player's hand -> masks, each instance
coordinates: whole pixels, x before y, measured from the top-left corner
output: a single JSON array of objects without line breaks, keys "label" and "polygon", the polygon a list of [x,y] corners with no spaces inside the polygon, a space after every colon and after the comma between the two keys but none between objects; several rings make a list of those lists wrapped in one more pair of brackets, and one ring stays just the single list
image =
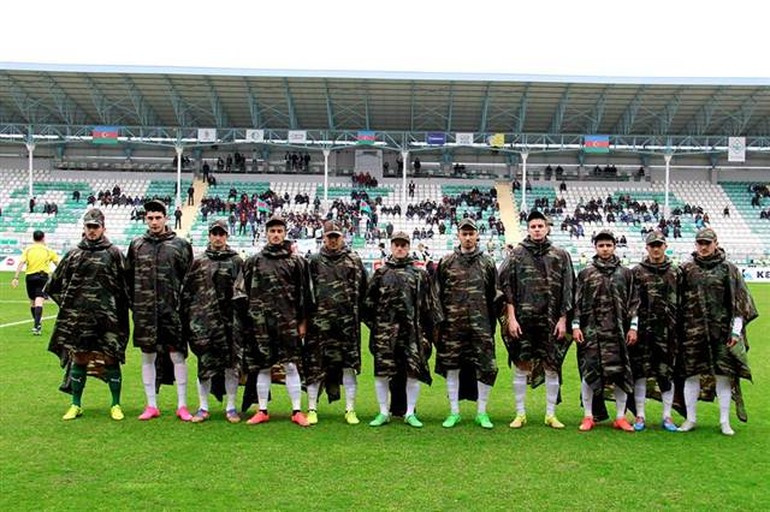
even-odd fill
[{"label": "player's hand", "polygon": [[307,328],[307,324],[306,320],[304,320],[298,324],[298,333],[300,338],[304,338],[306,335]]},{"label": "player's hand", "polygon": [[574,328],[572,334],[574,339],[576,343],[581,344],[584,342],[584,337],[581,329],[579,328]]},{"label": "player's hand", "polygon": [[738,343],[739,339],[739,337],[732,335],[731,335],[726,344],[728,348],[732,348],[733,347]]},{"label": "player's hand", "polygon": [[18,282],[19,282],[18,278],[14,277],[11,282],[12,289],[13,288],[17,288],[18,286]]},{"label": "player's hand", "polygon": [[566,333],[566,317],[561,317],[556,324],[553,334],[556,336],[556,339],[560,340],[564,338]]},{"label": "player's hand", "polygon": [[510,317],[508,323],[508,333],[512,338],[517,339],[522,335],[522,331],[520,325],[517,321],[515,317]]},{"label": "player's hand", "polygon": [[632,329],[627,332],[626,337],[626,342],[628,346],[632,346],[635,345],[638,339],[637,332],[635,329]]}]

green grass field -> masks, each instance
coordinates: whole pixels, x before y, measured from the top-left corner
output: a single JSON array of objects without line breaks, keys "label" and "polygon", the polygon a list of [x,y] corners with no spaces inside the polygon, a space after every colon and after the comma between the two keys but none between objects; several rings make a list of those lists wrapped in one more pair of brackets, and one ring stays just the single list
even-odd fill
[{"label": "green grass field", "polygon": [[[770,496],[770,400],[767,386],[770,381],[770,285],[751,288],[762,316],[750,327],[751,359],[755,383],[743,386],[750,420],[746,425],[733,420],[736,436],[729,439],[718,433],[718,405],[700,404],[698,429],[688,434],[669,434],[658,427],[660,404],[648,404],[648,417],[654,428],[639,434],[620,433],[603,424],[591,433],[579,433],[579,385],[573,348],[565,365],[564,402],[557,411],[567,430],[555,431],[543,426],[544,388],[528,393],[529,425],[515,432],[507,426],[513,415],[510,369],[502,367],[488,407],[496,428],[488,432],[472,424],[476,404],[462,403],[463,421],[456,429],[444,430],[440,425],[448,410],[443,379],[438,377],[432,387],[423,387],[417,410],[426,427],[416,431],[397,421],[377,430],[364,424],[377,413],[370,358],[365,350],[357,410],[363,422],[354,428],[343,423],[344,401],[319,406],[320,424],[306,430],[289,423],[289,405],[284,388],[275,385],[270,423],[261,426],[228,425],[212,396],[213,419],[201,424],[185,424],[175,419],[176,392],[165,386],[158,398],[163,417],[148,423],[135,420],[144,405],[138,349],[129,348],[124,374],[123,404],[128,418],[118,424],[108,417],[109,393],[106,384],[90,378],[84,392],[84,417],[66,424],[60,418],[70,402],[57,388],[62,375],[56,357],[45,350],[54,319],[44,321],[44,336],[32,337],[27,303],[22,288],[10,290],[8,273],[0,276],[0,510],[244,510],[509,510],[513,509],[628,510],[765,510]],[[189,405],[195,410],[194,357],[190,365]],[[43,315],[55,315],[55,306],[48,303]],[[506,360],[500,344],[498,358]]]}]

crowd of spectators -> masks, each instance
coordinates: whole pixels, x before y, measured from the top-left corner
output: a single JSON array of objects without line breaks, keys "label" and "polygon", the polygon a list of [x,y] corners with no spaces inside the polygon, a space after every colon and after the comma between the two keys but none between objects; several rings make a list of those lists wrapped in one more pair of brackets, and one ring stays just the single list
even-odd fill
[{"label": "crowd of spectators", "polygon": [[375,188],[378,186],[378,182],[376,178],[372,176],[367,172],[362,172],[360,173],[353,173],[351,178],[354,186],[369,188]]},{"label": "crowd of spectators", "polygon": [[766,219],[770,220],[770,208],[762,208],[764,198],[770,198],[770,187],[763,184],[751,184],[748,191],[752,194],[751,204],[752,208],[760,208],[759,219]]},{"label": "crowd of spectators", "polygon": [[296,171],[308,171],[311,159],[310,154],[307,152],[302,153],[294,152],[289,152],[287,151],[284,156],[285,168],[288,172],[289,170]]}]

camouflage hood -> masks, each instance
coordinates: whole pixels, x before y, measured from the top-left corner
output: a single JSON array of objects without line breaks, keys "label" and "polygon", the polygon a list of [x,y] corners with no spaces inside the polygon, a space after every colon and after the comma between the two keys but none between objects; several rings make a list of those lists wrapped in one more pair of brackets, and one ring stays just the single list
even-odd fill
[{"label": "camouflage hood", "polygon": [[237,252],[230,248],[228,244],[223,250],[216,250],[211,247],[211,245],[208,245],[205,251],[205,253],[211,260],[216,261],[220,261],[229,259],[237,255]]},{"label": "camouflage hood", "polygon": [[520,242],[519,246],[520,245],[536,256],[542,256],[547,253],[551,246],[551,242],[546,238],[541,242],[537,242],[533,240],[529,235],[524,240]]},{"label": "camouflage hood", "polygon": [[723,263],[726,259],[726,255],[724,249],[718,247],[713,254],[707,257],[703,257],[699,256],[697,252],[692,252],[693,261],[699,266],[703,268],[710,269],[718,265]]},{"label": "camouflage hood", "polygon": [[402,268],[413,264],[413,257],[409,256],[399,259],[395,258],[391,254],[385,262],[387,266],[394,268]]},{"label": "camouflage hood", "polygon": [[96,251],[103,250],[109,248],[112,244],[107,237],[102,236],[98,240],[92,241],[84,237],[78,244],[78,248],[87,251]]},{"label": "camouflage hood", "polygon": [[613,254],[608,260],[603,260],[597,255],[594,256],[592,260],[594,266],[603,273],[607,274],[611,274],[621,264],[620,260],[617,256]]},{"label": "camouflage hood", "polygon": [[272,259],[278,259],[287,258],[291,256],[291,242],[285,241],[282,243],[277,245],[269,244],[265,245],[261,253],[266,257]]},{"label": "camouflage hood", "polygon": [[166,226],[164,230],[161,234],[157,235],[152,234],[148,229],[143,236],[145,240],[157,242],[158,241],[166,241],[172,239],[176,237],[176,233],[172,230]]},{"label": "camouflage hood", "polygon": [[475,260],[483,253],[477,246],[473,251],[469,252],[463,252],[461,247],[456,247],[454,252],[462,261],[468,264],[472,263]]},{"label": "camouflage hood", "polygon": [[351,250],[347,246],[343,246],[340,250],[336,251],[329,251],[326,247],[322,246],[319,252],[325,257],[329,258],[333,260],[336,260],[349,254]]},{"label": "camouflage hood", "polygon": [[652,273],[659,275],[665,274],[671,266],[672,262],[668,257],[665,257],[664,261],[660,263],[654,263],[650,261],[649,257],[645,257],[640,263],[641,266],[648,270]]}]

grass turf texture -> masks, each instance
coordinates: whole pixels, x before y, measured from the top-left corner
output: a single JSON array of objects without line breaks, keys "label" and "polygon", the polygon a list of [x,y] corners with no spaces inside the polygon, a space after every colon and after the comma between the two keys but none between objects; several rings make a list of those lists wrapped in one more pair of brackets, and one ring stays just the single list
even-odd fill
[{"label": "grass turf texture", "polygon": [[[84,395],[84,416],[68,423],[61,420],[70,398],[57,390],[62,374],[55,356],[45,351],[54,320],[44,320],[43,336],[33,337],[30,323],[0,328],[0,510],[91,509],[236,510],[254,507],[267,510],[403,510],[616,509],[692,509],[763,510],[770,495],[770,402],[766,392],[770,376],[770,285],[751,287],[762,316],[750,326],[751,360],[755,383],[743,385],[750,419],[745,425],[732,418],[738,434],[731,439],[718,434],[718,405],[700,403],[698,429],[688,434],[670,434],[659,429],[660,404],[650,401],[647,413],[651,430],[630,434],[612,430],[607,421],[589,433],[579,433],[579,385],[573,348],[564,367],[563,403],[556,412],[568,428],[558,432],[543,426],[544,388],[528,393],[529,425],[515,432],[507,426],[514,415],[511,382],[502,345],[498,348],[501,370],[488,407],[495,428],[488,432],[473,424],[475,404],[462,402],[463,421],[454,430],[440,428],[448,410],[444,380],[438,376],[432,387],[423,386],[417,410],[426,428],[413,430],[397,419],[379,430],[365,425],[377,413],[370,358],[364,342],[364,368],[359,380],[357,412],[363,423],[352,428],[343,422],[344,402],[319,403],[319,425],[304,430],[289,422],[289,404],[284,387],[275,385],[270,422],[265,425],[228,424],[217,401],[211,397],[212,419],[202,424],[184,424],[175,418],[176,395],[174,387],[164,387],[158,398],[163,417],[147,423],[135,420],[144,405],[138,349],[129,348],[124,373],[123,404],[127,418],[119,423],[109,419],[109,390],[103,382],[89,378]],[[0,274],[0,325],[30,319],[24,288],[10,289],[11,273]],[[190,359],[188,402],[192,411],[197,407],[194,357]],[[55,305],[46,303],[44,316],[55,315]]]}]

